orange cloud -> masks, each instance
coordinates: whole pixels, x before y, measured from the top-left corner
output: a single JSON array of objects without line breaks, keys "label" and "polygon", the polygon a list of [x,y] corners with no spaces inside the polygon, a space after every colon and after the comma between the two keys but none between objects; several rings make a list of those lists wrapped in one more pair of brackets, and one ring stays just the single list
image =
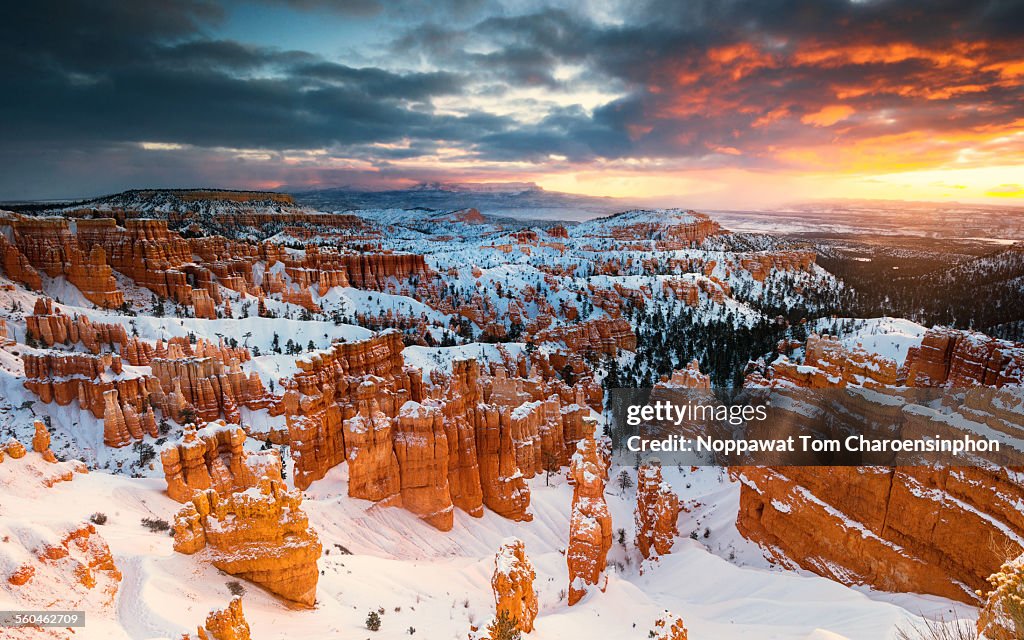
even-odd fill
[{"label": "orange cloud", "polygon": [[855,109],[847,105],[837,104],[825,106],[817,112],[805,115],[801,119],[802,123],[820,127],[827,127],[847,119],[855,113]]}]

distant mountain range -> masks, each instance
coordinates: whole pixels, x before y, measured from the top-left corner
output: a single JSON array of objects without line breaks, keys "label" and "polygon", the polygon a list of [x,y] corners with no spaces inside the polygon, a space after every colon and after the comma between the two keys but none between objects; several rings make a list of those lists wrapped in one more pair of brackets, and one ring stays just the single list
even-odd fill
[{"label": "distant mountain range", "polygon": [[293,194],[297,204],[321,210],[338,211],[360,209],[403,209],[420,208],[434,210],[448,210],[474,208],[487,216],[549,220],[583,220],[628,209],[628,204],[620,199],[578,195],[544,190],[536,184],[527,182],[501,183],[442,183],[432,182],[398,190],[374,191],[345,187],[306,191],[285,188]]}]

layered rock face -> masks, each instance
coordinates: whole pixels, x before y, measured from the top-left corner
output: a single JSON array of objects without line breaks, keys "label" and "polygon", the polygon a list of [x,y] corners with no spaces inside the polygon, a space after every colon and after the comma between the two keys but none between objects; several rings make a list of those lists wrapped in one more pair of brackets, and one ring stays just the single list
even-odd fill
[{"label": "layered rock face", "polygon": [[[1024,516],[1017,506],[1024,498],[1020,467],[801,467],[791,466],[773,468],[742,468],[738,473],[743,483],[737,527],[743,535],[764,545],[781,562],[800,566],[845,583],[867,584],[883,590],[934,594],[971,603],[1008,550],[1024,550]],[[857,415],[873,411],[892,429],[908,438],[941,436],[956,438],[990,429],[1020,437],[1024,430],[1019,389],[979,386],[984,382],[1014,381],[1018,370],[1014,355],[1017,345],[962,332],[935,328],[927,333],[920,350],[912,351],[897,373],[894,361],[869,360],[857,350],[845,350],[832,339],[808,339],[808,364],[798,368],[785,360],[747,378],[747,385],[768,385],[780,390],[807,387],[840,387],[852,384],[886,390],[895,377],[911,386],[970,386],[963,399],[947,399],[943,408],[880,401],[855,407]]]},{"label": "layered rock face", "polygon": [[188,408],[198,420],[211,421],[223,416],[229,422],[236,423],[240,421],[239,407],[245,406],[251,409],[265,408],[274,401],[266,391],[260,378],[254,373],[247,376],[241,369],[241,364],[251,358],[249,351],[243,347],[231,348],[199,339],[195,345],[177,343],[168,344],[165,353],[161,355],[162,345],[158,344],[152,357],[145,356],[160,389],[154,402],[165,414],[180,423],[183,411]]},{"label": "layered rock face", "polygon": [[604,495],[608,464],[603,457],[593,436],[593,423],[589,423],[590,432],[588,437],[580,441],[571,462],[569,473],[574,486],[568,545],[566,556],[569,573],[568,605],[573,605],[580,601],[590,588],[595,586],[604,591],[607,580],[605,573],[607,554],[612,544],[612,526],[611,517]]},{"label": "layered rock face", "polygon": [[980,333],[936,327],[926,333],[919,348],[911,348],[904,366],[907,386],[923,387],[948,386],[963,388],[984,385],[1000,386],[1021,384],[1024,380],[1024,344],[995,339]]},{"label": "layered rock face", "polygon": [[1024,491],[1011,470],[1001,469],[987,471],[976,468],[888,467],[806,467],[760,468],[745,467],[739,475],[743,483],[737,527],[743,535],[775,551],[779,561],[800,566],[844,583],[868,584],[885,591],[928,593],[968,602],[974,601],[974,590],[984,587],[986,578],[1002,561],[1000,549],[1022,549],[1019,541],[1024,534],[1024,515],[1014,505],[1024,498]]},{"label": "layered rock face", "polygon": [[[25,378],[24,386],[39,396],[41,401],[65,406],[77,399],[81,407],[104,421],[105,443],[109,446],[124,446],[148,434],[155,437],[158,432],[154,407],[177,422],[200,420],[211,421],[223,416],[230,422],[239,423],[239,406],[255,409],[266,408],[274,402],[274,397],[266,392],[257,374],[246,375],[239,365],[250,358],[249,350],[216,345],[200,339],[194,345],[183,339],[177,339],[167,344],[158,341],[155,347],[136,339],[125,340],[121,347],[132,365],[151,367],[152,375],[124,369],[120,356],[108,353],[93,355],[77,353],[24,354]],[[93,325],[86,322],[80,324],[78,336],[91,340],[105,331],[123,338],[111,325]],[[51,319],[33,324],[42,332],[66,326],[60,316],[44,316]]]},{"label": "layered rock face", "polygon": [[282,467],[279,455],[275,450],[252,454],[244,450],[247,435],[241,427],[220,422],[206,424],[202,429],[197,430],[192,426],[186,426],[182,440],[176,443],[165,445],[160,454],[168,495],[177,502],[187,502],[200,492],[211,489],[224,496],[256,486],[261,478],[265,476],[274,481],[280,481]]},{"label": "layered rock face", "polygon": [[33,314],[25,317],[27,334],[46,346],[51,347],[56,344],[81,343],[86,349],[95,354],[101,353],[103,345],[125,345],[128,340],[125,325],[118,324],[92,323],[86,316],[77,316],[71,317],[63,314],[59,308],[55,308],[52,300],[48,298],[38,298],[35,304]]},{"label": "layered rock face", "polygon": [[619,349],[636,350],[636,337],[629,322],[624,317],[612,320],[604,319],[592,320],[569,326],[562,326],[541,331],[532,337],[532,341],[539,343],[544,342],[563,342],[571,352],[584,353],[601,353],[611,355],[617,354]]},{"label": "layered rock face", "polygon": [[637,493],[637,502],[635,514],[636,534],[636,544],[644,558],[669,554],[678,532],[677,523],[680,510],[680,503],[678,497],[663,479],[660,461],[654,458],[638,470]]},{"label": "layered rock face", "polygon": [[992,588],[987,594],[977,622],[977,629],[980,640],[1019,640],[1024,634],[1024,555],[1003,564],[988,580]]},{"label": "layered rock face", "polygon": [[108,264],[140,285],[162,297],[171,299],[182,304],[192,304],[192,287],[189,283],[189,276],[182,267],[192,262],[192,253],[188,242],[167,229],[167,221],[148,219],[126,219],[123,227],[119,227],[114,219],[78,220],[78,242],[88,250],[101,249]]},{"label": "layered rock face", "polygon": [[206,620],[204,626],[198,628],[195,636],[186,635],[180,640],[250,640],[250,628],[244,616],[241,597],[237,596],[232,599],[227,608],[220,610],[212,610]]},{"label": "layered rock face", "polygon": [[390,253],[372,254],[360,253],[358,254],[341,254],[338,260],[345,270],[351,286],[364,289],[384,290],[391,277],[402,282],[414,277],[427,278],[432,273],[426,264],[424,256],[413,254],[396,254]]},{"label": "layered rock face", "polygon": [[301,509],[301,494],[296,491],[290,493],[282,483],[263,478],[256,488],[222,497],[213,488],[197,493],[176,516],[174,526],[174,550],[187,554],[203,553],[202,557],[226,573],[249,580],[285,599],[311,607],[315,602],[318,576],[317,561],[321,553],[321,545],[315,531],[309,527],[307,517]]},{"label": "layered rock face", "polygon": [[497,615],[506,610],[510,617],[516,620],[518,628],[525,633],[531,632],[538,610],[537,593],[533,585],[536,574],[526,555],[524,542],[516,538],[505,539],[495,558],[495,568],[491,582],[495,599]]},{"label": "layered rock face", "polygon": [[28,259],[16,246],[10,243],[4,235],[0,233],[0,266],[7,277],[16,282],[20,283],[33,290],[42,291],[42,283],[41,276]]},{"label": "layered rock face", "polygon": [[67,220],[54,218],[22,218],[15,222],[15,239],[19,249],[34,267],[43,271],[50,277],[64,276],[81,291],[84,297],[101,307],[118,308],[124,303],[123,293],[119,289],[102,248],[91,248],[83,251],[72,234]]}]

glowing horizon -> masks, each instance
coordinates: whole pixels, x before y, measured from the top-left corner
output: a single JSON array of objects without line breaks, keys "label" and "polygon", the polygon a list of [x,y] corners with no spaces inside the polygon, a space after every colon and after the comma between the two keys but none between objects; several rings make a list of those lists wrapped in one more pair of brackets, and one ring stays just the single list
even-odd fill
[{"label": "glowing horizon", "polygon": [[793,201],[844,198],[1024,205],[1024,55],[1020,12],[1011,5],[926,7],[911,1],[796,3],[782,10],[752,4],[598,1],[582,3],[467,0],[435,3],[426,11],[370,0],[353,5],[307,0],[165,3],[144,0],[145,11],[71,9],[52,21],[30,5],[18,7],[10,21],[25,32],[0,41],[14,65],[4,70],[7,94],[20,96],[1,107],[12,131],[0,144],[7,171],[0,179],[0,200],[70,198],[144,187],[304,188],[327,187],[399,188],[421,182],[532,182],[553,191],[700,207],[767,207]]}]

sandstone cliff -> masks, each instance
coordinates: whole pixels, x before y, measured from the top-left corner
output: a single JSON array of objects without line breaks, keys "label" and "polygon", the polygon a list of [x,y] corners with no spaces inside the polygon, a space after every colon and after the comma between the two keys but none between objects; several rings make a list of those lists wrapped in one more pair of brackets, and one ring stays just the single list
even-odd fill
[{"label": "sandstone cliff", "polygon": [[318,575],[317,562],[321,552],[321,545],[315,531],[309,527],[307,517],[301,509],[301,493],[288,491],[282,484],[263,477],[256,488],[222,497],[213,488],[197,493],[176,516],[174,524],[174,549],[185,554],[202,553],[199,557],[227,573],[249,580],[286,599],[307,606],[315,604]]}]

